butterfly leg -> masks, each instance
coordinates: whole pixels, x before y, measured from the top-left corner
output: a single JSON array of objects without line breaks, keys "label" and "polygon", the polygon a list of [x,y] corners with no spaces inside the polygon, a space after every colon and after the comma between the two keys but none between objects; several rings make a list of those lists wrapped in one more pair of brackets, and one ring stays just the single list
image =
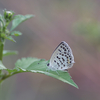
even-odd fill
[{"label": "butterfly leg", "polygon": [[57,71],[56,69],[56,73],[59,75],[60,75]]}]

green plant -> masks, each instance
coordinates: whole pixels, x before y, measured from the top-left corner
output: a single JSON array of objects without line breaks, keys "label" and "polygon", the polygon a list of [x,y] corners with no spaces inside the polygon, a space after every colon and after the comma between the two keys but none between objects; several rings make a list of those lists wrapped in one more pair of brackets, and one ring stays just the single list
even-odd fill
[{"label": "green plant", "polygon": [[[15,41],[12,36],[15,35],[13,36],[18,36],[22,35],[22,33],[18,31],[13,31],[19,24],[28,19],[34,17],[34,15],[24,15],[26,16],[20,15],[15,15],[14,17],[14,12],[10,11],[8,11],[4,10],[4,16],[0,15],[0,82],[1,84],[3,80],[4,81],[7,78],[15,74],[25,72],[29,72],[40,73],[53,77],[69,84],[77,88],[78,88],[78,87],[71,78],[71,77],[68,72],[58,71],[59,75],[54,71],[50,71],[52,70],[48,71],[50,72],[46,71],[47,67],[47,62],[48,64],[49,60],[47,61],[43,59],[34,58],[28,57],[30,58],[23,58],[18,60],[15,64],[15,68],[13,69],[9,69],[4,66],[2,62],[2,58],[5,56],[14,55],[12,54],[17,54],[17,51],[3,50],[4,45],[6,40],[7,39],[13,42],[15,42]],[[10,30],[8,30],[7,26],[8,26],[10,22],[12,22],[12,26]],[[2,70],[6,70],[6,72],[5,72]]]}]

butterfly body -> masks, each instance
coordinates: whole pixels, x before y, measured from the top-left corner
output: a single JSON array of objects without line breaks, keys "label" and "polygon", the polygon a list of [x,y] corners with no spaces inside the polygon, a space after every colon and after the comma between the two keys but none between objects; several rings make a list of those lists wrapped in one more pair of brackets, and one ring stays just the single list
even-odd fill
[{"label": "butterfly body", "polygon": [[71,49],[68,44],[64,41],[62,41],[57,47],[54,51],[50,59],[50,63],[47,65],[49,70],[50,68],[52,71],[61,70],[63,71],[72,67],[74,65],[72,64],[76,62],[74,62],[74,57]]}]

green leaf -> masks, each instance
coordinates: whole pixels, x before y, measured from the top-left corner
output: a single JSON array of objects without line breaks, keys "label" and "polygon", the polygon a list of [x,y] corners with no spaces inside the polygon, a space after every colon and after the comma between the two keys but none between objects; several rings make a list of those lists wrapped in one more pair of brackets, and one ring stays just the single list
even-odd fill
[{"label": "green leaf", "polygon": [[19,24],[28,19],[34,17],[34,15],[24,15],[26,16],[20,15],[16,15],[13,20],[12,23],[11,31],[15,29]]},{"label": "green leaf", "polygon": [[2,37],[11,41],[16,42],[12,37],[13,36],[7,36],[6,34],[2,33],[1,36]]},{"label": "green leaf", "polygon": [[5,39],[7,39],[11,41],[16,42],[12,37],[13,36],[9,36]]},{"label": "green leaf", "polygon": [[3,50],[3,56],[15,55],[19,53],[16,51],[7,50]]},{"label": "green leaf", "polygon": [[6,68],[3,64],[1,60],[0,62],[0,70],[6,69]]},{"label": "green leaf", "polygon": [[[60,70],[56,72],[57,71],[50,71],[52,70],[48,71],[47,70],[48,66],[47,65],[49,61],[45,61],[44,59],[30,58],[22,58],[22,59],[17,61],[15,64],[16,68],[15,66],[15,69],[23,72],[30,72],[41,73],[55,78],[69,84],[77,88],[78,88],[78,87],[71,78],[71,77],[68,72],[60,71]],[[58,74],[59,72],[59,76]]]},{"label": "green leaf", "polygon": [[18,31],[14,31],[10,33],[12,34],[10,35],[18,36],[22,35],[22,33]]}]

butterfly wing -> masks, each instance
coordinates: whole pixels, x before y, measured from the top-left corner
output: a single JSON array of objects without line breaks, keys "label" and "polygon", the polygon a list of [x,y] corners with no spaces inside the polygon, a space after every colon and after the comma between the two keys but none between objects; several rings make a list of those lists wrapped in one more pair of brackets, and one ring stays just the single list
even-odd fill
[{"label": "butterfly wing", "polygon": [[51,71],[52,69],[59,70],[64,70],[72,67],[74,62],[74,57],[72,53],[72,51],[68,44],[64,41],[62,41],[57,47],[54,51],[54,52],[51,57],[50,62],[50,63],[49,67],[50,65],[49,69],[51,66]]}]

